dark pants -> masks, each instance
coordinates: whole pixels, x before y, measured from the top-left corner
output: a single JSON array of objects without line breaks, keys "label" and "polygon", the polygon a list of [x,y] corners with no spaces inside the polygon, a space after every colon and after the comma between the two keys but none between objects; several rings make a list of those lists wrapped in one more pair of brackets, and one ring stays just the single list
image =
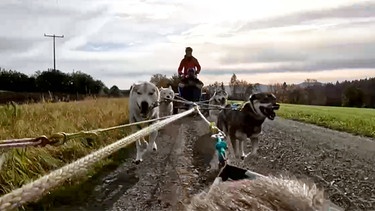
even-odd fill
[{"label": "dark pants", "polygon": [[203,83],[197,78],[185,78],[181,79],[180,83],[184,84],[184,87],[180,87],[179,85],[178,89],[180,96],[189,101],[193,101],[195,102],[200,100],[201,96],[201,88],[197,87],[197,85],[203,87]]},{"label": "dark pants", "polygon": [[178,88],[179,96],[183,97],[183,87],[182,89],[179,85]]},{"label": "dark pants", "polygon": [[178,89],[180,96],[187,100],[197,102],[195,101],[199,101],[201,97],[201,89],[200,89],[195,86],[186,86],[182,88],[180,87],[178,87]]}]

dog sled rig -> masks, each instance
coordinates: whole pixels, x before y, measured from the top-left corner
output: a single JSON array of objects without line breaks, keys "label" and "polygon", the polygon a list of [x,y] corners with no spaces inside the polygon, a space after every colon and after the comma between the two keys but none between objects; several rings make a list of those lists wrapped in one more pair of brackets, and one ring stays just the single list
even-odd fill
[{"label": "dog sled rig", "polygon": [[[202,93],[203,84],[196,76],[194,71],[188,71],[188,75],[186,77],[182,78],[178,88],[179,92],[175,94],[175,99],[172,99],[173,103],[173,113],[175,114],[179,113],[179,109],[183,110],[187,110],[195,106],[199,106],[198,113],[209,126],[211,133],[211,138],[215,139],[216,143],[215,147],[218,158],[218,163],[220,171],[220,174],[216,177],[222,181],[225,181],[229,179],[233,180],[246,179],[254,179],[262,175],[251,171],[230,165],[227,162],[228,159],[227,156],[228,145],[226,141],[226,136],[223,131],[216,127],[214,122],[210,122],[205,118],[208,114],[208,110],[215,109],[221,110],[226,108],[220,106],[208,105],[209,97],[206,93]],[[231,109],[236,110],[241,108],[241,104],[235,103],[231,103]]]},{"label": "dog sled rig", "polygon": [[[202,118],[209,126],[211,137],[216,140],[215,147],[218,160],[219,173],[216,178],[213,184],[218,184],[219,182],[223,182],[229,180],[255,179],[259,177],[264,177],[264,176],[255,172],[228,164],[227,149],[228,151],[228,144],[226,140],[226,134],[217,127],[214,122],[209,122],[206,117],[202,111],[207,111],[211,109],[217,109],[222,110],[227,108],[215,105],[209,105],[207,99],[202,98],[202,94],[200,98],[195,98],[191,95],[188,95],[192,93],[181,92],[186,95],[193,100],[189,100],[177,95],[175,97],[180,99],[173,99],[174,107],[174,113],[178,108],[183,109],[189,109],[196,105],[198,113]],[[236,110],[241,109],[242,104],[236,103],[231,103],[231,109]],[[191,90],[200,87],[189,88]],[[190,86],[196,86],[191,84],[190,84]],[[177,106],[174,105],[177,104]]]},{"label": "dog sled rig", "polygon": [[[266,176],[253,171],[235,166],[228,163],[227,151],[228,149],[228,144],[226,141],[226,134],[217,127],[214,122],[209,122],[201,110],[205,109],[207,110],[214,109],[218,109],[222,110],[227,108],[222,107],[218,108],[213,105],[208,105],[208,100],[202,100],[194,102],[183,98],[176,95],[176,97],[182,100],[173,99],[174,103],[183,104],[187,104],[186,108],[188,109],[195,106],[197,112],[202,118],[209,126],[211,137],[216,140],[215,146],[216,152],[218,158],[218,162],[219,172],[209,189],[213,191],[213,187],[217,185],[222,182],[228,181],[249,180],[253,180]],[[330,201],[331,200],[325,200],[325,209],[328,211],[343,211],[343,209]],[[235,110],[239,110],[242,108],[242,104],[236,103],[230,103],[231,107],[228,109]],[[197,98],[194,100],[198,100]],[[214,106],[214,108],[211,107]]]}]

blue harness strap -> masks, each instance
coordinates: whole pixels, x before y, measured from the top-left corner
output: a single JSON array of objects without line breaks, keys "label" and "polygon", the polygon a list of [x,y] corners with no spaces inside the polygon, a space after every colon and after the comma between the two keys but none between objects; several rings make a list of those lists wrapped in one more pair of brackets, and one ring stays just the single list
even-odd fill
[{"label": "blue harness strap", "polygon": [[226,156],[226,151],[228,148],[226,141],[222,138],[223,137],[218,136],[216,138],[217,141],[215,147],[217,151],[219,160],[219,162],[222,166],[223,165],[225,164]]},{"label": "blue harness strap", "polygon": [[230,106],[231,104],[231,109],[234,110],[239,110],[241,108],[241,104],[237,103],[231,103]]},{"label": "blue harness strap", "polygon": [[214,122],[210,122],[209,127],[213,135],[211,135],[211,138],[215,138],[216,140],[215,149],[217,150],[219,162],[220,165],[223,166],[225,165],[225,161],[227,160],[226,155],[226,151],[228,148],[227,144],[224,138],[225,138],[223,134],[219,131]]}]

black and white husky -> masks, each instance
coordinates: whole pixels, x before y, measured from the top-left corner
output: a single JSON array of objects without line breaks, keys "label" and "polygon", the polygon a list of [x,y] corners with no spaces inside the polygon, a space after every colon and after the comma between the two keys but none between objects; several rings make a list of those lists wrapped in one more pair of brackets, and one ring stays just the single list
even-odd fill
[{"label": "black and white husky", "polygon": [[[258,149],[259,136],[261,133],[262,124],[263,124],[266,118],[273,120],[276,116],[275,110],[279,109],[280,105],[276,103],[276,97],[271,93],[259,93],[255,94],[252,94],[249,98],[243,105],[241,109],[237,110],[231,110],[231,104],[226,106],[227,110],[222,110],[219,114],[217,122],[217,126],[229,137],[233,147],[235,157],[241,156],[241,159],[243,159],[251,153],[246,154],[244,151],[244,145],[248,137],[251,141],[252,147],[252,154],[256,154]],[[240,141],[239,142],[240,146],[237,145],[236,140]],[[239,152],[241,147],[241,153]]]}]

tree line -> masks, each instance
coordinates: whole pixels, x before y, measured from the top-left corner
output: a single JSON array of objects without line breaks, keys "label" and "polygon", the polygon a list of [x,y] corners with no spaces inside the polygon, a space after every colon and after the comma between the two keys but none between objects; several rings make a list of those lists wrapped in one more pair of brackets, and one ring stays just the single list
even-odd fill
[{"label": "tree line", "polygon": [[70,94],[97,94],[101,91],[107,91],[109,90],[102,81],[96,80],[91,76],[87,74],[80,71],[69,73],[65,73],[58,70],[36,71],[33,75],[29,76],[23,73],[17,71],[11,70],[6,70],[1,67],[0,74],[0,90],[10,91],[17,92],[54,92]]},{"label": "tree line", "polygon": [[[285,103],[313,105],[334,106],[359,107],[375,108],[375,78],[365,79],[322,84],[313,79],[306,79],[302,84],[291,84],[281,83],[269,85],[269,90],[277,96],[279,102]],[[1,90],[6,91],[28,93],[60,93],[76,95],[103,95],[111,97],[119,97],[128,95],[129,90],[122,91],[115,85],[110,88],[106,87],[102,81],[95,79],[90,75],[80,71],[74,71],[71,73],[65,73],[58,70],[36,71],[33,75],[29,76],[23,73],[13,70],[6,70],[0,67],[0,94],[2,99],[6,101],[4,95]],[[259,91],[260,84],[250,82],[237,78],[236,74],[233,74],[229,81],[229,93],[230,99],[237,100],[245,100],[251,93]],[[180,80],[177,74],[168,77],[163,74],[156,74],[151,77],[150,81],[160,87],[167,87],[171,85],[174,91],[178,93],[178,84]],[[208,93],[210,97],[215,90],[221,86],[224,82],[215,82],[215,83],[204,86],[203,91]]]},{"label": "tree line", "polygon": [[50,69],[45,71],[37,71],[30,76],[14,70],[5,70],[4,68],[0,68],[0,105],[12,101],[19,103],[26,103],[43,101],[46,99],[52,102],[76,100],[82,100],[89,96],[120,97],[129,95],[129,90],[121,90],[116,86],[114,85],[110,88],[106,87],[104,83],[100,80],[96,80],[92,76],[81,71],[74,71],[70,73],[65,73],[59,70]]},{"label": "tree line", "polygon": [[364,79],[340,82],[323,84],[321,83],[317,83],[316,80],[307,79],[304,83],[307,87],[302,87],[299,85],[287,85],[286,83],[280,84],[275,84],[271,86],[271,91],[276,94],[280,102],[295,104],[317,105],[328,106],[360,107],[367,108],[375,108],[375,78],[368,78]]},{"label": "tree line", "polygon": [[[302,84],[293,84],[279,83],[268,86],[269,91],[275,94],[279,102],[285,103],[310,105],[333,106],[355,107],[366,108],[375,108],[375,78],[365,78],[367,79],[354,80],[350,81],[346,80],[342,82],[330,83],[321,83],[314,79],[306,79]],[[260,91],[258,83],[252,84],[243,80],[239,80],[235,74],[233,74],[229,82],[230,89],[230,93],[234,99],[245,100],[251,93]]]}]

